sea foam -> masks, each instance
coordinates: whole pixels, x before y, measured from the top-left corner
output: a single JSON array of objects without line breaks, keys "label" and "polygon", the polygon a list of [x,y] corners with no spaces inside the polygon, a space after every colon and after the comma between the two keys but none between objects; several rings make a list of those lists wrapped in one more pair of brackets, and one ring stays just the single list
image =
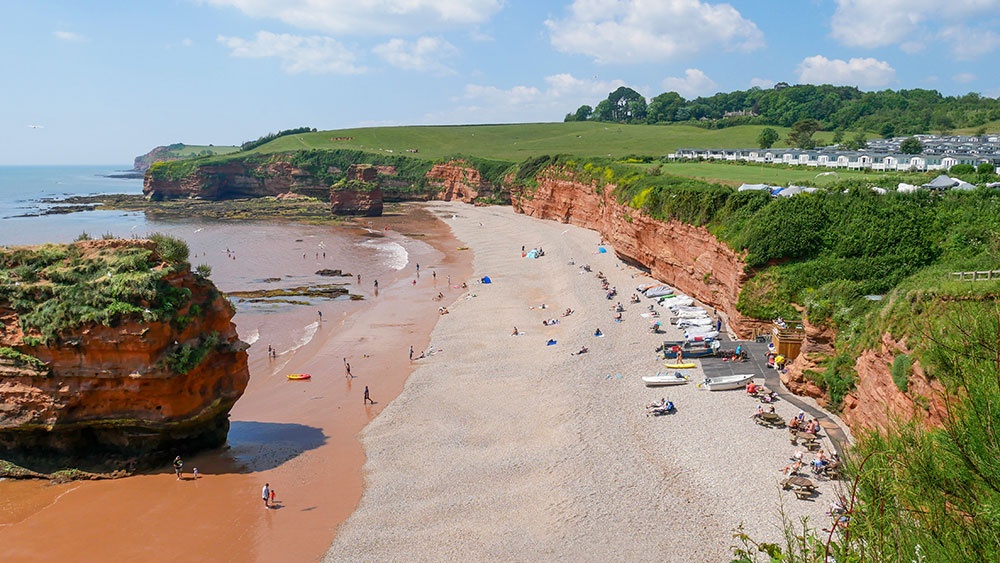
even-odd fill
[{"label": "sea foam", "polygon": [[360,246],[373,249],[377,251],[380,259],[391,268],[398,271],[404,269],[408,262],[408,253],[404,247],[398,243],[394,242],[378,242],[370,240],[360,243]]}]

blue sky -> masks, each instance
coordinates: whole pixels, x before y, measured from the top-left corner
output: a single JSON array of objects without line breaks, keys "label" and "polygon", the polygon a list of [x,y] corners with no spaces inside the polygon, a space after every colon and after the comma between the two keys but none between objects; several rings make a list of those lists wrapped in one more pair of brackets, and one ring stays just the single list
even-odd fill
[{"label": "blue sky", "polygon": [[778,82],[851,84],[867,89],[931,87],[949,95],[975,91],[993,97],[1000,95],[995,69],[1000,40],[1000,0],[927,0],[816,0],[720,3],[707,0],[174,0],[143,2],[6,0],[0,27],[0,77],[4,103],[0,113],[0,164],[124,164],[154,146],[173,142],[235,144],[271,131],[300,126],[327,128],[374,125],[557,121],[583,103],[594,104],[619,85],[627,84],[649,97],[673,89],[688,97]]}]

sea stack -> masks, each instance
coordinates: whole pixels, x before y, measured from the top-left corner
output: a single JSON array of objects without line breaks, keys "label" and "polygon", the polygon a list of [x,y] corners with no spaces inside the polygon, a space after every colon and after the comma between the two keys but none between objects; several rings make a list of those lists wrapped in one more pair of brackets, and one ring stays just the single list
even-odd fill
[{"label": "sea stack", "polygon": [[346,178],[334,184],[330,189],[330,196],[331,212],[336,215],[381,216],[383,208],[383,194],[378,182],[378,171],[374,166],[367,164],[352,164],[348,169]]},{"label": "sea stack", "polygon": [[47,474],[64,467],[92,473],[127,472],[165,462],[174,455],[222,446],[227,439],[229,411],[248,385],[247,345],[239,340],[232,319],[235,309],[204,275],[191,271],[184,242],[157,235],[153,240],[105,240],[5,249],[0,252],[0,475]]}]

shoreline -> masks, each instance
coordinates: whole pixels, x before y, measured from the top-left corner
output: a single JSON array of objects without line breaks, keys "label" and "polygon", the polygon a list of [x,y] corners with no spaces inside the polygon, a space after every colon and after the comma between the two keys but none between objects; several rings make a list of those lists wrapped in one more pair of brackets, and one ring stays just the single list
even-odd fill
[{"label": "shoreline", "polygon": [[[118,480],[51,485],[46,482],[1,484],[13,509],[0,525],[0,553],[7,560],[78,558],[83,551],[92,559],[205,558],[231,560],[319,559],[328,547],[339,524],[352,513],[362,493],[362,467],[365,458],[357,434],[396,396],[411,372],[406,352],[411,343],[418,353],[438,319],[436,295],[439,290],[453,297],[444,287],[449,272],[455,280],[465,279],[471,255],[455,250],[459,245],[444,224],[417,206],[405,206],[402,212],[372,219],[370,228],[377,232],[389,225],[393,236],[375,241],[399,241],[410,249],[410,262],[403,270],[375,276],[382,282],[380,295],[374,298],[366,269],[360,292],[367,300],[355,306],[334,302],[290,309],[278,314],[239,311],[235,320],[242,338],[257,340],[250,352],[251,385],[232,411],[228,447],[185,459],[185,468],[198,467],[202,476],[196,481],[177,482],[168,468]],[[244,262],[221,260],[213,277],[224,292],[247,285]],[[260,511],[259,488],[266,480],[276,489],[280,510]],[[298,343],[303,325],[315,321],[316,307],[326,311],[323,324],[306,342]],[[311,382],[286,382],[283,373],[313,373]],[[318,227],[275,226],[276,232],[318,232]],[[48,529],[72,529],[57,542],[46,541]],[[273,362],[265,358],[269,342],[285,351]],[[282,260],[312,274],[312,255],[308,261]],[[377,405],[365,407],[360,399],[367,384]],[[342,358],[351,362],[355,379],[345,379]],[[414,261],[422,264],[419,285],[412,285]],[[240,258],[254,255],[253,241],[245,241]],[[129,522],[128,526],[107,528],[103,522]],[[218,233],[230,232],[224,224],[217,224]],[[332,264],[358,272],[352,265]],[[435,285],[432,270],[441,278]]]},{"label": "shoreline", "polygon": [[[677,329],[668,325],[666,335],[649,335],[647,320],[639,316],[649,301],[626,307],[625,322],[617,323],[593,273],[580,273],[582,263],[606,274],[625,304],[634,287],[651,279],[610,254],[595,254],[600,234],[577,227],[518,215],[508,208],[480,208],[439,202],[428,205],[473,252],[475,277],[489,275],[494,283],[474,286],[435,327],[431,339],[446,353],[421,361],[397,399],[363,430],[365,491],[356,511],[338,530],[325,561],[368,560],[411,553],[417,561],[475,557],[481,559],[644,559],[651,553],[668,560],[720,560],[731,556],[732,532],[740,524],[758,541],[780,541],[779,505],[793,521],[805,515],[821,526],[838,484],[819,480],[819,496],[802,502],[779,487],[781,467],[797,448],[789,445],[788,431],[762,429],[749,418],[758,404],[739,390],[711,393],[692,384],[671,388],[645,388],[639,377],[662,369],[652,350],[662,340],[677,337]],[[643,407],[663,395],[678,403],[678,413],[668,417],[645,417]],[[521,259],[520,246],[545,248],[546,256],[536,260]],[[787,419],[798,411],[790,402],[778,401],[776,411]],[[700,381],[704,374],[698,360],[691,381]],[[582,344],[591,348],[587,355],[571,356]],[[540,326],[547,317],[560,319],[558,326]],[[527,335],[511,337],[513,324]],[[593,337],[595,326],[604,330],[605,338]],[[568,318],[560,316],[567,306],[576,312]]]}]

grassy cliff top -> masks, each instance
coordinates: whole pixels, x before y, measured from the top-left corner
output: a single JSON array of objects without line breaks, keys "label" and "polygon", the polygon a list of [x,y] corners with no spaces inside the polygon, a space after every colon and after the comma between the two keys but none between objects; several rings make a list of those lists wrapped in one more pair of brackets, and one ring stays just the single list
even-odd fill
[{"label": "grassy cliff top", "polygon": [[165,278],[171,272],[188,270],[188,248],[182,241],[161,235],[155,235],[149,240],[84,240],[69,244],[51,244],[29,247],[16,247],[0,250],[0,308],[10,309],[17,314],[27,345],[39,344],[57,338],[65,330],[88,323],[94,323],[112,326],[125,317],[138,317],[148,321],[171,319],[190,298],[190,290],[172,286]]},{"label": "grassy cliff top", "polygon": [[[662,155],[680,148],[716,148],[755,147],[757,137],[765,126],[739,126],[715,130],[683,125],[631,125],[596,122],[569,122],[490,125],[376,127],[310,132],[281,137],[247,152],[251,154],[299,151],[311,149],[354,149],[377,153],[388,153],[435,160],[459,154],[515,162],[547,154],[568,154],[585,157],[590,156],[618,157],[634,154]],[[814,136],[821,144],[832,141],[833,132],[819,132]],[[774,126],[775,130],[784,138],[789,128]],[[779,142],[776,146],[786,146]]]}]

